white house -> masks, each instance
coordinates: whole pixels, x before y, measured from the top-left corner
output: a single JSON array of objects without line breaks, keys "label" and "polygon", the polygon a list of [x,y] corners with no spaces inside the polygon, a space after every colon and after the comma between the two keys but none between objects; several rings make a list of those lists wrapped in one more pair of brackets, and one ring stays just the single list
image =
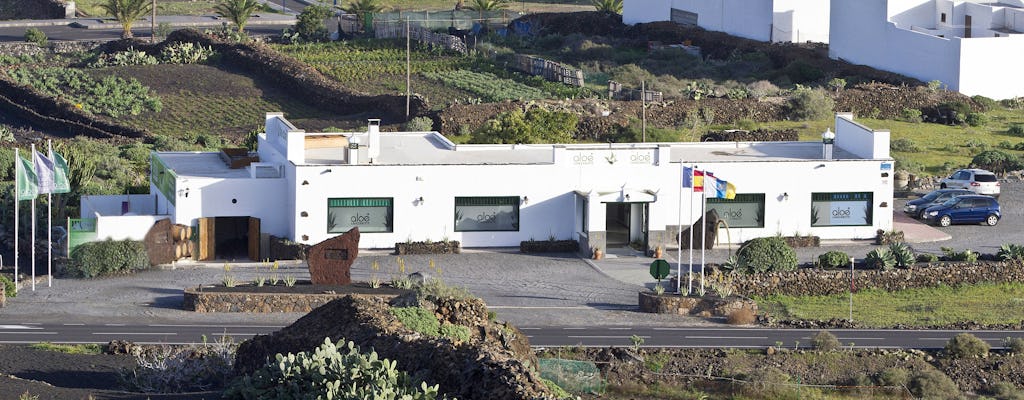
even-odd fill
[{"label": "white house", "polygon": [[[837,114],[834,149],[827,156],[823,142],[745,142],[516,145],[455,145],[437,132],[380,132],[374,119],[363,133],[308,133],[293,126],[279,113],[269,113],[255,155],[204,152],[152,152],[151,195],[128,202],[123,196],[83,197],[83,218],[95,218],[97,237],[141,237],[156,218],[170,218],[172,222],[197,227],[200,259],[225,258],[259,254],[260,239],[273,235],[312,245],[359,226],[362,248],[388,248],[408,240],[460,240],[465,247],[517,246],[521,240],[578,239],[582,248],[627,246],[630,241],[672,247],[680,226],[688,226],[701,215],[702,196],[682,187],[682,166],[696,166],[736,186],[736,199],[709,199],[707,205],[727,221],[730,239],[735,242],[770,235],[812,234],[827,239],[872,238],[878,229],[892,229],[892,165],[888,131],[874,131],[854,122],[851,114]],[[129,225],[114,223],[133,210],[151,212],[148,220]]]},{"label": "white house", "polygon": [[672,21],[688,26],[698,26],[707,30],[724,32],[736,36],[767,42],[829,42],[829,0],[625,0],[623,4],[623,22],[628,25],[661,21]]},{"label": "white house", "polygon": [[831,26],[830,57],[856,64],[861,64],[906,75],[924,81],[939,81],[950,89],[969,95],[981,95],[997,99],[1009,98],[1024,95],[1024,76],[1020,72],[1019,66],[1024,64],[1024,0],[1002,0],[998,2],[953,0],[831,0]]}]

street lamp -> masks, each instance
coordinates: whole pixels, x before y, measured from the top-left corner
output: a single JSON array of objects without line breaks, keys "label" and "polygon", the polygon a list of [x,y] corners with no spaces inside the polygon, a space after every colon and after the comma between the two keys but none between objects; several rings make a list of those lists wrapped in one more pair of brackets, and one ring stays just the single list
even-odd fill
[{"label": "street lamp", "polygon": [[823,152],[823,158],[826,160],[831,160],[833,155],[833,147],[835,138],[835,134],[828,127],[826,131],[822,134]]}]

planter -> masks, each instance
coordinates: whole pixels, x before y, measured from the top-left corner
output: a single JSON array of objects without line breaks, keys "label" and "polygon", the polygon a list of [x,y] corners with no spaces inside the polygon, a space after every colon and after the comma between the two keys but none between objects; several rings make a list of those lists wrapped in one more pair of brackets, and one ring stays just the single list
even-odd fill
[{"label": "planter", "polygon": [[395,244],[395,254],[400,255],[423,254],[458,254],[461,250],[461,246],[459,241],[443,241],[439,242],[407,242]]},{"label": "planter", "polygon": [[664,314],[691,315],[705,317],[726,317],[739,309],[748,308],[756,314],[757,304],[752,300],[737,296],[732,296],[727,298],[713,297],[697,297],[681,296],[673,294],[666,294],[658,295],[652,292],[644,291],[639,293],[639,307],[642,312]]},{"label": "planter", "polygon": [[575,240],[555,240],[539,241],[531,240],[529,241],[522,241],[520,244],[520,252],[525,253],[537,253],[560,252],[574,253],[579,251],[579,243]]},{"label": "planter", "polygon": [[593,249],[593,259],[595,260],[599,260],[603,259],[603,251],[600,249],[597,248]]},{"label": "planter", "polygon": [[816,236],[791,236],[789,237],[784,237],[785,242],[791,247],[797,248],[804,247],[820,247],[820,238]]}]

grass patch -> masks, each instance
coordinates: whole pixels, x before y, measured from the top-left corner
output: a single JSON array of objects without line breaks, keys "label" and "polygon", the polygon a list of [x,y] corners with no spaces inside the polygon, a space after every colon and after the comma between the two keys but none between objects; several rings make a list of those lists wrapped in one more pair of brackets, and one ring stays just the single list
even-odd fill
[{"label": "grass patch", "polygon": [[[854,293],[854,302],[853,320],[870,327],[886,327],[898,324],[923,326],[928,325],[941,325],[965,321],[973,321],[983,324],[995,324],[1016,323],[1024,319],[1024,309],[1019,306],[1024,298],[1024,283],[1004,283],[968,285],[953,287],[945,286],[889,292],[877,289],[864,290]],[[828,296],[773,296],[755,299],[761,308],[782,318],[813,319],[846,318],[849,312],[849,299],[847,294]]]},{"label": "grass patch", "polygon": [[[157,15],[211,15],[215,13],[214,8],[222,0],[161,0],[157,2]],[[76,0],[76,8],[87,15],[96,17],[101,16],[105,16],[108,14],[99,6],[107,1],[105,0]]]},{"label": "grass patch", "polygon": [[29,347],[36,350],[49,351],[71,354],[95,355],[102,354],[103,350],[101,345],[97,344],[58,344],[47,342],[41,342],[39,343],[29,345]]}]

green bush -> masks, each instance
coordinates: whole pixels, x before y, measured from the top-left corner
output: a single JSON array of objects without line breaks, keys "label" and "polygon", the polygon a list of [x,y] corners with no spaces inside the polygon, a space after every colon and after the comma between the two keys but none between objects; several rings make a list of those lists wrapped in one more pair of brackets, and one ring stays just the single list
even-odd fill
[{"label": "green bush", "polygon": [[801,86],[797,88],[789,99],[788,108],[788,115],[789,119],[798,121],[815,120],[820,120],[828,118],[832,115],[834,105],[834,101],[823,89],[813,89]]},{"label": "green bush", "polygon": [[833,351],[840,348],[841,344],[836,336],[827,331],[822,330],[812,337],[811,342],[813,349],[821,351]]},{"label": "green bush", "polygon": [[424,382],[418,382],[408,374],[397,369],[397,362],[381,358],[373,350],[365,354],[352,342],[339,341],[336,345],[327,337],[323,344],[311,352],[290,353],[286,355],[277,354],[274,361],[269,362],[251,375],[243,377],[234,383],[223,395],[225,399],[263,400],[284,399],[391,399],[432,400],[438,398],[438,385],[429,386]]},{"label": "green bush", "polygon": [[907,369],[898,367],[892,367],[884,370],[879,374],[878,381],[881,385],[888,386],[895,386],[902,387],[907,385],[910,377],[909,371]]},{"label": "green bush", "polygon": [[139,241],[125,240],[116,241],[109,239],[108,240],[81,244],[73,250],[67,267],[68,273],[74,276],[87,278],[124,273],[148,267],[150,263],[143,243]]},{"label": "green bush", "polygon": [[328,40],[328,32],[324,21],[333,14],[330,7],[323,5],[312,5],[305,8],[299,15],[295,26],[296,32],[303,41],[310,42],[320,42]]},{"label": "green bush", "polygon": [[1004,342],[1004,346],[1011,352],[1015,354],[1024,354],[1024,338],[1020,337],[1008,337]]},{"label": "green bush", "polygon": [[846,266],[849,261],[849,256],[845,252],[839,251],[830,251],[818,256],[819,265],[823,268],[837,268]]},{"label": "green bush", "polygon": [[486,124],[472,139],[472,143],[496,144],[501,143],[509,144],[530,143],[569,143],[573,141],[573,136],[577,130],[579,117],[573,113],[546,110],[541,108],[533,108],[525,112],[519,110],[515,110],[498,115],[495,119],[488,120]]},{"label": "green bush", "polygon": [[984,341],[969,333],[960,333],[955,336],[949,341],[945,347],[945,351],[953,358],[961,358],[986,357],[991,347]]},{"label": "green bush", "polygon": [[972,160],[971,165],[980,168],[995,172],[1001,172],[1012,171],[1020,169],[1024,166],[1019,158],[1014,155],[998,150],[986,150],[976,155]]},{"label": "green bush", "polygon": [[1000,103],[993,99],[980,95],[976,95],[971,97],[973,101],[982,107],[982,111],[986,111],[985,112],[996,109],[1000,107]]},{"label": "green bush", "polygon": [[1000,260],[1024,260],[1024,246],[1016,244],[1002,244],[996,255]]},{"label": "green bush", "polygon": [[194,64],[205,63],[216,54],[211,45],[206,47],[189,42],[175,42],[165,47],[161,52],[160,57],[160,61],[164,63],[177,64]]},{"label": "green bush", "polygon": [[803,60],[797,60],[792,62],[785,67],[783,72],[789,77],[792,82],[797,83],[805,83],[819,81],[824,77],[824,73],[819,67],[811,65]]},{"label": "green bush", "polygon": [[873,250],[867,254],[864,260],[865,263],[868,267],[883,270],[889,270],[895,267],[896,263],[895,257],[889,249],[884,247]]},{"label": "green bush", "polygon": [[949,117],[949,123],[955,125],[960,124],[964,124],[969,114],[973,112],[969,104],[962,101],[954,101],[940,104],[936,107],[940,115],[944,115]]},{"label": "green bush", "polygon": [[959,388],[954,381],[940,371],[933,369],[927,369],[914,373],[908,382],[907,387],[911,393],[919,398],[932,399],[955,399],[959,398],[960,392]]},{"label": "green bush", "polygon": [[129,50],[118,52],[101,54],[94,62],[89,64],[89,68],[102,68],[116,66],[143,65],[153,65],[158,64],[158,60],[152,56],[143,51],[129,47]]},{"label": "green bush", "polygon": [[898,242],[890,244],[889,249],[893,256],[895,261],[895,266],[901,268],[906,268],[912,266],[916,261],[916,256],[911,248],[905,243],[901,242]]},{"label": "green bush", "polygon": [[890,149],[895,152],[919,152],[920,149],[913,140],[906,138],[899,138],[901,139],[896,139],[890,142]]},{"label": "green bush", "polygon": [[899,120],[906,122],[914,123],[918,123],[922,122],[922,113],[919,109],[909,108],[903,108],[900,113]]},{"label": "green bush", "polygon": [[29,27],[25,32],[24,37],[25,41],[30,43],[34,43],[40,46],[45,46],[47,43],[47,38],[46,34],[39,29],[34,27]]},{"label": "green bush", "polygon": [[407,328],[416,332],[432,337],[436,337],[440,335],[440,331],[441,325],[434,313],[421,307],[393,307],[388,310]]},{"label": "green bush", "polygon": [[955,252],[952,248],[946,247],[940,247],[944,254],[942,258],[946,261],[969,262],[976,262],[978,258],[979,254],[968,249],[961,252]]},{"label": "green bush", "polygon": [[150,94],[149,89],[133,78],[127,80],[116,76],[110,75],[97,79],[79,69],[53,67],[43,68],[29,68],[23,67],[8,72],[9,76],[17,83],[31,87],[50,96],[62,98],[87,112],[106,115],[116,118],[127,114],[137,115],[145,111],[159,112],[163,107],[159,98]]},{"label": "green bush", "polygon": [[991,393],[999,400],[1024,400],[1024,395],[1013,383],[1007,382],[998,382],[991,385],[990,388]]},{"label": "green bush", "polygon": [[13,281],[5,276],[0,276],[0,283],[2,283],[4,287],[5,293],[5,297],[17,297],[17,289]]},{"label": "green bush", "polygon": [[430,117],[422,116],[420,117],[415,117],[408,121],[405,125],[405,130],[410,131],[418,132],[425,131],[433,131],[433,121]]},{"label": "green bush", "polygon": [[1007,134],[1020,137],[1024,137],[1024,124],[1016,123],[1012,123],[1007,130]]},{"label": "green bush", "polygon": [[446,323],[441,325],[440,324],[439,335],[445,337],[454,339],[460,342],[466,342],[470,340],[471,336],[471,332],[470,328],[465,326]]},{"label": "green bush", "polygon": [[989,122],[989,118],[986,114],[982,113],[973,112],[966,115],[965,121],[968,125],[974,127],[983,126]]},{"label": "green bush", "polygon": [[796,269],[798,261],[795,251],[779,236],[773,236],[753,239],[744,244],[737,252],[738,264],[739,268],[750,273],[757,273],[773,271],[787,271]]}]

